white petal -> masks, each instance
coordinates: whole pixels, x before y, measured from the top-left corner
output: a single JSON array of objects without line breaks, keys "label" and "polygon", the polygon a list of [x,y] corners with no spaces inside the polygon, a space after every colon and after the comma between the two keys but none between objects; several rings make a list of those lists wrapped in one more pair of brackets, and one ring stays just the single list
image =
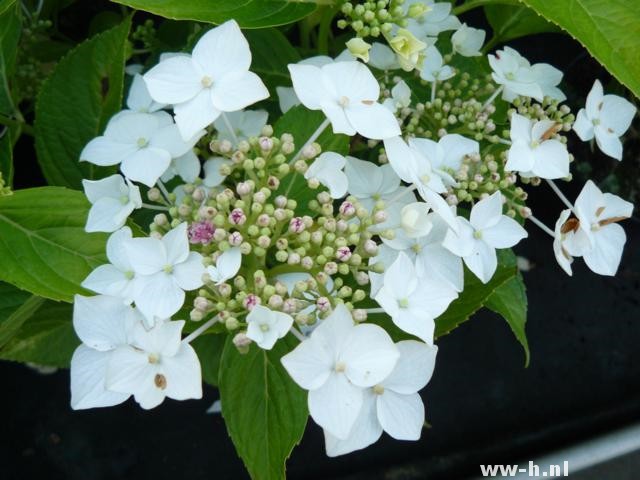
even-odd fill
[{"label": "white petal", "polygon": [[602,217],[611,218],[618,217],[631,218],[634,206],[631,202],[626,201],[615,195],[608,193],[604,193],[603,198],[605,205],[605,211],[601,215]]},{"label": "white petal", "polygon": [[231,160],[226,159],[222,157],[215,157],[206,161],[203,167],[204,172],[205,176],[203,183],[205,186],[210,188],[219,186],[223,182],[226,177],[220,174],[220,169],[224,164],[229,165],[232,163]]},{"label": "white petal", "polygon": [[406,395],[398,394],[392,391],[386,391],[378,398],[377,405],[377,409],[378,419],[384,430],[392,437],[398,440],[417,440],[420,438],[425,418],[424,406],[420,397],[417,393]]},{"label": "white petal", "polygon": [[167,256],[167,265],[176,265],[186,260],[189,255],[189,244],[187,232],[187,222],[183,222],[164,235],[161,241],[164,245]]},{"label": "white petal", "polygon": [[189,150],[188,152],[177,158],[173,159],[173,163],[177,172],[181,179],[188,183],[193,183],[198,177],[200,173],[201,167],[199,159],[193,150]]},{"label": "white petal", "polygon": [[614,276],[617,271],[626,239],[626,235],[623,228],[617,224],[609,224],[602,228],[594,234],[595,242],[594,248],[589,251],[584,253],[583,258],[588,267],[594,272],[603,275]]},{"label": "white petal", "polygon": [[465,263],[470,270],[480,279],[482,283],[488,283],[491,279],[497,268],[497,258],[495,250],[483,241],[475,242],[473,253],[463,258]]},{"label": "white petal", "polygon": [[146,84],[141,74],[135,74],[133,77],[126,103],[128,108],[133,111],[149,113],[162,109],[165,105],[153,101],[146,86]]},{"label": "white petal", "polygon": [[162,61],[146,73],[143,77],[150,95],[157,102],[168,104],[177,104],[185,102],[197,96],[204,88],[201,82],[203,76],[194,65],[191,57],[185,55],[172,57]]},{"label": "white petal", "polygon": [[150,140],[150,145],[154,147],[168,151],[172,159],[182,156],[192,149],[201,137],[206,133],[203,129],[199,131],[187,140],[184,140],[177,126],[172,123],[161,128],[156,132]]},{"label": "white petal", "polygon": [[363,104],[350,106],[344,110],[349,121],[359,134],[367,138],[381,140],[397,136],[401,134],[400,128],[397,120],[393,114],[387,108],[376,102],[369,105]]},{"label": "white petal", "polygon": [[128,262],[136,273],[142,275],[151,275],[162,270],[168,264],[166,250],[164,245],[160,240],[153,238],[134,238],[124,244],[124,247]]},{"label": "white petal", "polygon": [[623,148],[622,142],[615,133],[610,133],[600,126],[595,128],[595,136],[596,142],[600,150],[607,155],[618,160],[622,160]]},{"label": "white petal", "polygon": [[74,330],[82,342],[90,348],[102,351],[112,350],[121,345],[126,344],[129,330],[139,317],[129,305],[125,305],[120,298],[101,295],[90,297],[76,295],[74,299],[73,320]]},{"label": "white petal", "polygon": [[581,109],[578,113],[575,121],[572,128],[578,136],[582,141],[588,141],[594,138],[594,127],[592,122],[587,116],[585,109]]},{"label": "white petal", "polygon": [[601,105],[603,101],[604,97],[603,87],[600,81],[596,79],[587,97],[585,106],[586,114],[591,120],[599,118]]},{"label": "white petal", "polygon": [[202,262],[202,256],[196,252],[190,252],[186,260],[175,265],[172,273],[178,286],[186,291],[195,290],[203,285],[202,277],[206,270]]},{"label": "white petal", "polygon": [[210,30],[197,41],[192,53],[193,59],[205,73],[209,74],[215,83],[216,78],[224,76],[229,72],[247,71],[251,63],[251,54],[248,43],[235,20],[230,20]]},{"label": "white petal", "polygon": [[279,86],[275,88],[278,96],[280,110],[285,113],[296,105],[300,105],[300,102],[292,87],[283,87]]},{"label": "white petal", "polygon": [[211,98],[211,91],[205,88],[195,96],[184,102],[174,105],[175,121],[179,129],[183,139],[191,139],[201,130],[212,124],[221,113],[214,105]]},{"label": "white petal", "polygon": [[326,343],[323,338],[315,338],[313,337],[303,341],[291,352],[285,355],[281,359],[281,363],[295,382],[303,388],[309,390],[319,389],[328,379],[333,367],[334,360],[331,345]]},{"label": "white petal", "polygon": [[533,169],[535,162],[533,152],[529,145],[521,141],[513,143],[508,152],[508,159],[504,167],[506,171],[512,171],[528,173]]},{"label": "white petal", "polygon": [[130,394],[108,391],[105,387],[106,370],[110,352],[102,352],[91,349],[81,344],[75,351],[71,360],[70,370],[71,384],[71,407],[75,410],[111,406],[119,404],[127,400]]},{"label": "white petal", "polygon": [[148,322],[152,324],[154,317],[163,318],[169,318],[174,314],[180,310],[184,303],[185,295],[184,291],[176,284],[172,276],[163,272],[160,272],[151,276],[140,279],[140,291],[136,293],[135,299],[136,306],[145,316]]},{"label": "white petal", "polygon": [[384,146],[389,163],[397,175],[404,181],[408,183],[413,183],[413,167],[414,169],[413,154],[410,148],[400,136],[395,137],[384,139]]},{"label": "white petal", "polygon": [[331,101],[323,101],[321,104],[321,108],[323,112],[330,121],[334,133],[340,133],[351,136],[356,135],[356,130],[347,117],[344,108],[343,108],[335,102]]},{"label": "white petal", "polygon": [[234,277],[238,272],[240,268],[242,259],[242,255],[239,247],[233,247],[228,250],[219,256],[216,262],[216,268],[221,282],[223,282]]},{"label": "white petal", "polygon": [[212,86],[211,91],[211,99],[216,109],[226,112],[231,112],[240,110],[259,101],[269,97],[269,92],[264,84],[258,76],[252,72],[247,71],[243,72],[235,72],[226,75]]},{"label": "white petal", "polygon": [[459,292],[463,290],[464,277],[462,259],[439,244],[423,246],[416,258],[416,270],[418,277],[433,277],[441,279],[449,284]]},{"label": "white petal", "polygon": [[341,439],[346,439],[360,412],[363,401],[363,393],[362,389],[352,385],[344,374],[333,372],[322,386],[318,389],[310,391],[308,395],[308,403],[310,415],[316,423],[333,435]]},{"label": "white petal", "polygon": [[346,367],[345,374],[354,385],[361,387],[370,387],[382,381],[394,368],[399,356],[398,350],[385,330],[374,324],[361,324],[352,329],[344,343],[345,347],[340,354],[339,360],[345,363]]},{"label": "white petal", "polygon": [[123,204],[120,200],[106,197],[95,202],[90,209],[85,228],[86,232],[113,232],[124,225],[128,216],[134,210],[133,205],[129,204]]},{"label": "white petal", "polygon": [[362,449],[376,442],[382,434],[382,427],[377,419],[376,402],[377,395],[373,394],[370,390],[364,393],[364,401],[359,415],[346,439],[342,440],[334,436],[326,430],[324,432],[326,454],[330,457],[334,457]]},{"label": "white petal", "polygon": [[93,270],[85,280],[80,284],[85,288],[100,294],[112,296],[123,297],[128,293],[128,288],[130,284],[130,280],[125,273],[110,264],[100,266]]},{"label": "white petal", "polygon": [[101,166],[107,166],[119,164],[126,158],[135,153],[137,149],[135,145],[126,143],[117,142],[104,136],[100,136],[92,140],[85,146],[80,154],[80,160],[89,162]]},{"label": "white petal", "polygon": [[106,387],[111,390],[128,394],[134,394],[136,401],[145,409],[153,408],[163,401],[165,395],[154,384],[158,367],[149,363],[147,353],[136,350],[129,346],[124,346],[115,350],[110,356],[107,368]]},{"label": "white petal", "polygon": [[497,224],[482,231],[482,239],[491,246],[498,249],[509,248],[515,245],[524,238],[527,238],[528,235],[525,229],[515,220],[507,216],[502,215]]},{"label": "white petal", "polygon": [[605,127],[612,130],[618,136],[622,136],[629,128],[637,110],[633,104],[624,98],[616,95],[605,95],[602,103],[602,107],[600,113],[600,118]]},{"label": "white petal", "polygon": [[400,352],[400,357],[392,373],[381,383],[385,390],[391,390],[397,393],[404,394],[416,393],[427,385],[431,378],[435,367],[436,356],[438,348],[424,343],[412,340],[407,340],[396,343],[396,346]]},{"label": "white petal", "polygon": [[163,358],[162,367],[162,372],[166,379],[166,387],[163,391],[167,397],[177,400],[196,399],[202,398],[202,380],[200,363],[196,353],[190,345],[181,343],[178,352],[173,356]]},{"label": "white petal", "polygon": [[458,256],[463,257],[470,254],[474,248],[475,240],[473,237],[474,229],[464,217],[457,217],[458,228],[457,233],[451,229],[448,230],[443,241],[443,247]]},{"label": "white petal", "polygon": [[123,161],[121,165],[121,170],[126,177],[132,180],[141,182],[149,187],[153,187],[162,174],[164,173],[171,163],[171,155],[165,150],[149,146],[145,148],[140,149]]},{"label": "white petal", "polygon": [[532,173],[541,178],[550,179],[554,179],[565,178],[569,176],[569,165],[570,161],[568,152],[566,146],[558,140],[548,140],[541,143],[534,151],[536,157],[536,161]]},{"label": "white petal", "polygon": [[82,183],[85,194],[87,198],[92,204],[102,198],[107,197],[118,199],[122,196],[122,192],[128,190],[121,175],[117,174],[95,181],[83,179]]},{"label": "white petal", "polygon": [[[362,100],[377,102],[380,94],[380,87],[378,82],[368,68],[362,63],[355,61],[348,61],[344,62],[337,62],[325,65],[321,68],[323,78],[326,84],[328,83],[334,86],[338,98],[345,97],[352,103],[358,102]],[[385,109],[385,113],[391,115],[389,111]],[[315,81],[319,80],[317,77]]]},{"label": "white petal", "polygon": [[312,110],[317,110],[321,109],[321,103],[329,99],[327,92],[322,81],[322,71],[316,66],[310,65],[290,64],[288,66],[292,81],[295,93],[300,102],[306,107]]},{"label": "white petal", "polygon": [[501,193],[498,191],[490,196],[480,201],[473,206],[470,216],[470,223],[475,229],[482,230],[489,228],[497,224],[502,219],[502,209],[503,201]]}]

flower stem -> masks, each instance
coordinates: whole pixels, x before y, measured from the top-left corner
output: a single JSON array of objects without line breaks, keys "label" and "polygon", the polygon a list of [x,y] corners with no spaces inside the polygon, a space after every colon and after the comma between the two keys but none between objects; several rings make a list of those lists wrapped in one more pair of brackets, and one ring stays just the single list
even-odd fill
[{"label": "flower stem", "polygon": [[532,215],[526,216],[526,220],[529,220],[553,238],[555,238],[555,233],[541,221]]},{"label": "flower stem", "polygon": [[221,115],[224,122],[228,130],[234,141],[236,147],[238,146],[239,142],[239,140],[225,112],[222,112]]},{"label": "flower stem", "polygon": [[305,340],[306,339],[304,335],[293,326],[292,326],[290,330],[291,333],[301,342]]},{"label": "flower stem", "polygon": [[552,189],[564,204],[575,214],[574,206],[571,203],[561,191],[557,185],[552,180],[546,179],[546,181]]},{"label": "flower stem", "polygon": [[164,196],[166,201],[169,202],[169,193],[163,182],[159,179],[158,179],[156,183],[159,189],[162,193]]},{"label": "flower stem", "polygon": [[498,95],[503,91],[504,87],[505,86],[500,86],[482,106],[481,111],[484,111],[488,106],[492,104]]},{"label": "flower stem", "polygon": [[385,313],[385,310],[382,308],[368,308],[370,309],[365,309],[365,310],[368,314]]},{"label": "flower stem", "polygon": [[146,203],[142,203],[142,207],[147,209],[154,210],[165,211],[169,211],[169,207],[154,205],[148,204]]},{"label": "flower stem", "polygon": [[0,124],[9,127],[15,127],[20,128],[22,132],[28,135],[34,137],[35,133],[34,127],[22,121],[16,120],[0,115]]},{"label": "flower stem", "polygon": [[[290,161],[289,164],[291,166],[296,162],[306,148],[308,146],[315,142],[328,126],[330,124],[330,120],[326,117],[325,119],[314,132],[305,143],[298,151]],[[289,194],[294,183],[297,175],[297,171],[294,171],[288,186],[285,192],[285,197]]]},{"label": "flower stem", "polygon": [[189,343],[195,339],[199,336],[210,327],[214,324],[219,321],[218,315],[209,320],[205,323],[192,332],[186,337],[181,341],[184,343]]},{"label": "flower stem", "polygon": [[433,103],[435,100],[436,95],[436,91],[437,81],[434,80],[432,83],[431,90],[431,102]]}]

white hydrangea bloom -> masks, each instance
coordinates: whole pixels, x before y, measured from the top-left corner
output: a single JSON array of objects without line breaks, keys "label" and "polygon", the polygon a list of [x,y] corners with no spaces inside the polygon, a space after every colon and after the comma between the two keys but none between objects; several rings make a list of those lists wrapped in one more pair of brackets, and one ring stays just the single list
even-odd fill
[{"label": "white hydrangea bloom", "polygon": [[343,171],[346,161],[345,157],[333,152],[324,152],[312,163],[304,174],[304,178],[308,180],[316,180],[321,184],[328,188],[332,198],[336,199],[341,198],[347,193],[348,183],[347,177]]},{"label": "white hydrangea bloom", "polygon": [[220,117],[214,122],[214,126],[218,132],[218,140],[228,140],[234,147],[238,147],[236,141],[247,140],[252,137],[259,137],[263,128],[267,123],[268,117],[268,113],[263,110],[249,111],[251,110],[240,110],[242,111],[233,112],[226,114],[227,120],[233,131],[229,131],[229,127],[225,121]]},{"label": "white hydrangea bloom", "polygon": [[481,55],[481,50],[485,40],[486,34],[485,30],[469,27],[464,22],[452,36],[451,39],[453,50],[463,56],[470,57]]},{"label": "white hydrangea bloom", "polygon": [[123,179],[122,175],[116,174],[96,181],[83,179],[82,182],[85,194],[92,205],[89,212],[85,228],[86,232],[112,232],[122,227],[125,223],[128,216],[136,209],[141,208],[142,202],[139,187],[128,180]]},{"label": "white hydrangea bloom", "polygon": [[271,310],[261,305],[255,305],[247,317],[247,337],[254,341],[260,348],[267,350],[271,349],[279,338],[283,338],[289,331],[293,324],[293,318],[289,315],[285,313]]}]

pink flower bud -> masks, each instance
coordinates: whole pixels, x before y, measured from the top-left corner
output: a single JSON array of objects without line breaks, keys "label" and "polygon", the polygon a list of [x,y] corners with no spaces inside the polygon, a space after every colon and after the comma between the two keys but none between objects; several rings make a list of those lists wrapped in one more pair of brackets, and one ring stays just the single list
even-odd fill
[{"label": "pink flower bud", "polygon": [[319,297],[316,301],[316,305],[317,309],[321,312],[325,312],[330,310],[331,308],[331,304],[328,298],[326,297]]},{"label": "pink flower bud", "polygon": [[229,216],[229,221],[234,224],[237,225],[243,225],[246,221],[246,217],[243,210],[239,208],[233,209]]},{"label": "pink flower bud", "polygon": [[374,241],[370,239],[364,242],[364,249],[367,254],[374,256],[376,255],[378,251],[378,247],[375,241]]},{"label": "pink flower bud", "polygon": [[334,262],[327,262],[324,266],[324,272],[328,275],[332,275],[336,274],[338,270],[338,265]]},{"label": "pink flower bud", "polygon": [[301,259],[300,255],[294,252],[293,252],[289,254],[288,258],[287,263],[291,265],[299,264],[301,260]]},{"label": "pink flower bud", "polygon": [[345,220],[338,220],[336,224],[336,227],[339,232],[343,232],[347,230],[349,225]]},{"label": "pink flower bud", "polygon": [[350,202],[346,201],[340,205],[339,210],[340,214],[348,218],[352,216],[356,213],[356,209],[354,205]]},{"label": "pink flower bud", "polygon": [[315,157],[318,153],[316,148],[312,143],[311,145],[307,145],[303,150],[302,152],[302,156],[307,159],[311,159]]},{"label": "pink flower bud", "polygon": [[240,233],[240,232],[235,231],[237,232],[232,232],[228,237],[228,241],[231,246],[235,247],[240,245],[243,241],[243,237]]},{"label": "pink flower bud", "polygon": [[288,313],[295,313],[297,310],[297,301],[294,299],[288,298],[290,299],[285,300],[282,307],[283,312]]},{"label": "pink flower bud", "polygon": [[384,222],[387,220],[387,216],[386,211],[382,210],[375,212],[373,219],[376,224],[379,224]]},{"label": "pink flower bud", "polygon": [[260,137],[258,141],[261,150],[266,152],[271,150],[273,147],[273,141],[271,138],[265,137]]},{"label": "pink flower bud", "polygon": [[367,320],[367,314],[366,310],[362,309],[355,309],[351,312],[353,319],[357,322],[362,322]]},{"label": "pink flower bud", "polygon": [[312,257],[306,256],[301,259],[301,263],[302,267],[308,270],[312,268],[314,264]]},{"label": "pink flower bud", "polygon": [[293,233],[300,233],[305,230],[305,225],[303,219],[300,217],[295,217],[291,219],[289,226],[289,231]]},{"label": "pink flower bud", "polygon": [[245,347],[249,346],[252,342],[252,341],[244,332],[240,332],[234,336],[233,340],[232,340],[234,345],[239,348],[241,347]]},{"label": "pink flower bud", "polygon": [[288,201],[286,197],[282,195],[280,195],[276,197],[274,202],[276,207],[281,208],[285,208],[287,205],[287,201]]},{"label": "pink flower bud", "polygon": [[283,304],[283,300],[281,296],[277,294],[274,294],[269,298],[268,303],[269,307],[273,309],[279,309]]},{"label": "pink flower bud", "polygon": [[194,299],[194,307],[198,310],[202,311],[206,311],[209,307],[210,303],[206,298],[199,296]]},{"label": "pink flower bud", "polygon": [[247,310],[251,311],[256,305],[260,305],[261,301],[260,297],[259,297],[254,294],[248,294],[244,300],[243,305]]},{"label": "pink flower bud", "polygon": [[222,140],[219,144],[218,147],[218,151],[221,153],[230,153],[233,147],[230,141],[226,140]]},{"label": "pink flower bud", "polygon": [[344,262],[348,261],[351,257],[352,253],[349,247],[345,246],[343,247],[339,247],[336,252],[336,257],[339,261]]}]

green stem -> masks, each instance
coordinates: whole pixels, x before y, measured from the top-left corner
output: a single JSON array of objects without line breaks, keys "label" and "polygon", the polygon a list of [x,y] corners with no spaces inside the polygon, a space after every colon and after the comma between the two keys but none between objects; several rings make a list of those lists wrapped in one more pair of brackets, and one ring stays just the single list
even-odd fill
[{"label": "green stem", "polygon": [[519,0],[469,0],[461,5],[453,9],[452,12],[455,15],[459,15],[468,11],[482,6],[494,4],[515,5],[519,5]]},{"label": "green stem", "polygon": [[20,128],[22,132],[26,134],[31,136],[35,136],[35,131],[33,127],[27,123],[16,120],[0,115],[0,124],[9,127],[15,127]]},{"label": "green stem", "polygon": [[318,53],[321,55],[329,55],[329,39],[331,32],[331,24],[336,12],[333,8],[327,8],[324,12],[321,18],[319,26],[318,35]]}]

